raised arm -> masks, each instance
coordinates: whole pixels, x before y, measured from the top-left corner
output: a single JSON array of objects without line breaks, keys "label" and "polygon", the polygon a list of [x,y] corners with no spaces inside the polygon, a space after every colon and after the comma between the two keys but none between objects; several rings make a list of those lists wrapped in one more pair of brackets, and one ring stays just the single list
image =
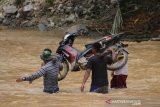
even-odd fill
[{"label": "raised arm", "polygon": [[112,62],[111,63],[115,61],[115,53],[113,49],[111,48],[108,49],[102,53],[103,56],[107,56],[107,55],[111,54],[111,60],[113,60],[108,62]]},{"label": "raised arm", "polygon": [[112,55],[112,62],[116,61],[115,60],[115,53],[113,49],[111,48],[109,48],[108,51],[111,51]]}]

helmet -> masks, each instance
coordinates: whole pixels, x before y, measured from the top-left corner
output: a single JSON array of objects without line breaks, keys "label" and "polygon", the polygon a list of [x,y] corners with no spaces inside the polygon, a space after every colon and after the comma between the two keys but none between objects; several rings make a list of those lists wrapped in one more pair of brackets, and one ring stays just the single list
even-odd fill
[{"label": "helmet", "polygon": [[40,56],[41,59],[45,61],[48,61],[53,59],[52,51],[50,49],[46,48],[45,48]]}]

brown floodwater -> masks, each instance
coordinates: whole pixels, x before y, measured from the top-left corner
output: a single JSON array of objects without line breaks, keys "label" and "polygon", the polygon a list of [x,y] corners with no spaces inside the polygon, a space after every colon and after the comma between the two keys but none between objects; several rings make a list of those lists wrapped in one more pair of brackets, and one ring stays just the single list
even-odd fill
[{"label": "brown floodwater", "polygon": [[[43,85],[42,78],[35,80],[32,84],[28,84],[28,82],[16,83],[15,81],[17,77],[30,74],[34,72],[40,68],[41,62],[39,55],[44,48],[50,48],[55,51],[61,38],[62,33],[48,32],[26,31],[16,30],[5,30],[1,29],[0,32],[0,107],[98,107],[119,106],[123,107],[136,106],[151,107],[155,106],[160,107],[160,46],[160,42],[156,41],[152,41],[137,43],[129,42],[129,71],[129,75],[127,81],[128,89],[109,89],[109,94],[103,94],[89,93],[90,79],[88,80],[86,86],[84,94],[80,92],[80,88],[84,72],[85,71],[75,72],[69,72],[66,78],[59,82],[60,92],[57,94],[47,94],[43,93]],[[84,44],[89,42],[94,41],[94,39],[84,38],[77,38],[74,46],[80,49],[80,50],[84,49]],[[106,103],[110,99],[112,100],[111,104]],[[110,75],[110,71],[108,71],[109,79],[111,79]],[[117,103],[114,101],[119,101]]]}]

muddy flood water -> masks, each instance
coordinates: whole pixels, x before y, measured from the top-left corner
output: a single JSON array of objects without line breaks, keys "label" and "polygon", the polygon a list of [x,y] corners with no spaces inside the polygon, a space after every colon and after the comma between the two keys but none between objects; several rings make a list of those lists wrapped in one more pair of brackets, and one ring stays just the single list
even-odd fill
[{"label": "muddy flood water", "polygon": [[[50,48],[55,51],[61,38],[62,33],[56,34],[53,32],[43,32],[31,31],[9,30],[0,30],[0,107],[130,107],[130,106],[134,107],[138,106],[147,107],[160,107],[160,42],[156,41],[140,42],[142,43],[129,42],[129,71],[129,75],[127,81],[128,89],[109,89],[109,94],[103,94],[89,93],[90,79],[88,80],[86,86],[84,94],[80,92],[80,88],[84,72],[85,71],[75,72],[69,72],[66,78],[59,82],[60,92],[57,94],[47,94],[43,93],[43,85],[42,78],[35,80],[32,84],[28,84],[28,82],[16,83],[15,81],[19,76],[28,75],[36,71],[40,68],[41,62],[39,56],[41,52],[45,47]],[[94,41],[94,39],[84,38],[77,38],[74,45],[77,49],[84,50],[84,44]],[[110,75],[110,71],[108,71],[109,79],[111,79]]]}]

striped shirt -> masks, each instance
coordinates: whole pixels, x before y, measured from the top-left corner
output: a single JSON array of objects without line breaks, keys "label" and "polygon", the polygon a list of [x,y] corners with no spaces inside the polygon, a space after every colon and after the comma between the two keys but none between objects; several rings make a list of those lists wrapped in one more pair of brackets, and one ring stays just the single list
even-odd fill
[{"label": "striped shirt", "polygon": [[49,62],[40,68],[40,70],[31,75],[27,77],[25,77],[25,81],[32,81],[42,76],[43,76],[44,88],[44,92],[47,92],[52,93],[56,92],[57,88],[59,91],[58,84],[58,76],[59,68],[59,64],[58,62],[52,63],[54,62],[50,61]]}]

